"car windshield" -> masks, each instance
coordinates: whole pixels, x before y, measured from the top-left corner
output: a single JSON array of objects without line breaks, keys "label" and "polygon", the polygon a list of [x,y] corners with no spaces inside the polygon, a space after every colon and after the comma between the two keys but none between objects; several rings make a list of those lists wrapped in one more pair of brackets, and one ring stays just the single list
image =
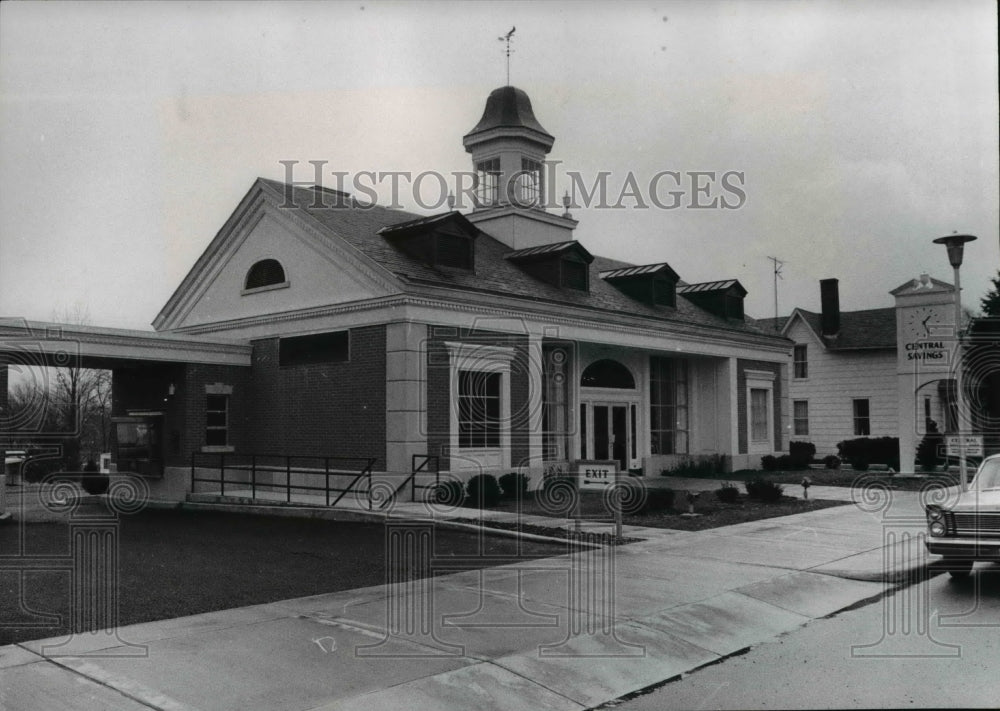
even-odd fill
[{"label": "car windshield", "polygon": [[1000,489],[1000,459],[991,459],[984,462],[976,476],[973,484],[973,488],[983,491],[987,490]]}]

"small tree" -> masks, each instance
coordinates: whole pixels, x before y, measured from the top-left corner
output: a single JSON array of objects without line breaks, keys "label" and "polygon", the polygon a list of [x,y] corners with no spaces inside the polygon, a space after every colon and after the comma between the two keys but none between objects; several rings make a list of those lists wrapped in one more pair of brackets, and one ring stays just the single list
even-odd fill
[{"label": "small tree", "polygon": [[981,298],[980,304],[984,316],[1000,316],[1000,270],[998,270],[998,276],[991,280],[992,285],[992,289]]},{"label": "small tree", "polygon": [[939,432],[935,421],[928,419],[926,426],[927,432],[918,445],[916,452],[916,458],[923,471],[934,471],[941,462],[941,449],[944,443],[944,436]]}]

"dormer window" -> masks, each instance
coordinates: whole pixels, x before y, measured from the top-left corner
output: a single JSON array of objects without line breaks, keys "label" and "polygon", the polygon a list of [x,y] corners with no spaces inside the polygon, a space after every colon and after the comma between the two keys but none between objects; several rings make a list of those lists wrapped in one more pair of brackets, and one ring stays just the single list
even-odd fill
[{"label": "dormer window", "polygon": [[282,265],[276,259],[264,259],[253,264],[247,273],[244,285],[244,292],[284,287],[289,285]]},{"label": "dormer window", "polygon": [[406,254],[431,266],[474,272],[475,258],[475,238],[480,231],[458,212],[452,212],[432,217],[420,219],[383,228],[377,232]]},{"label": "dormer window", "polygon": [[746,289],[736,280],[720,281],[685,285],[679,288],[678,292],[691,302],[711,313],[722,318],[736,320],[744,320],[744,299],[747,294]]},{"label": "dormer window", "polygon": [[673,307],[676,306],[676,293],[679,276],[666,262],[647,265],[623,268],[600,273],[601,278],[632,298],[647,304]]},{"label": "dormer window", "polygon": [[568,241],[513,251],[506,255],[506,259],[517,265],[532,276],[560,288],[589,292],[589,266],[594,258],[582,245],[574,241]]}]

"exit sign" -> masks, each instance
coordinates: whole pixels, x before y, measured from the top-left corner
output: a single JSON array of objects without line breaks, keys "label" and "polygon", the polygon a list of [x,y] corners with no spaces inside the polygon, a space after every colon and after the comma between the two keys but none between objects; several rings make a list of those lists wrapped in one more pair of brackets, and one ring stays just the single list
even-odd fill
[{"label": "exit sign", "polygon": [[578,484],[580,491],[602,491],[611,486],[617,481],[618,470],[616,461],[603,461],[580,460],[575,463],[577,471]]}]

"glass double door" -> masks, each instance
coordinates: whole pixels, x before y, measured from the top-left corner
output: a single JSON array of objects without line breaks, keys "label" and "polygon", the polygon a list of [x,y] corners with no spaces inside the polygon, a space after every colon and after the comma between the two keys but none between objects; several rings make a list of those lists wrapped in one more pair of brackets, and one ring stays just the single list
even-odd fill
[{"label": "glass double door", "polygon": [[627,471],[629,467],[631,443],[635,435],[634,425],[630,426],[630,417],[634,420],[634,403],[584,403],[582,414],[587,418],[585,459],[606,460],[616,460],[621,471]]}]

